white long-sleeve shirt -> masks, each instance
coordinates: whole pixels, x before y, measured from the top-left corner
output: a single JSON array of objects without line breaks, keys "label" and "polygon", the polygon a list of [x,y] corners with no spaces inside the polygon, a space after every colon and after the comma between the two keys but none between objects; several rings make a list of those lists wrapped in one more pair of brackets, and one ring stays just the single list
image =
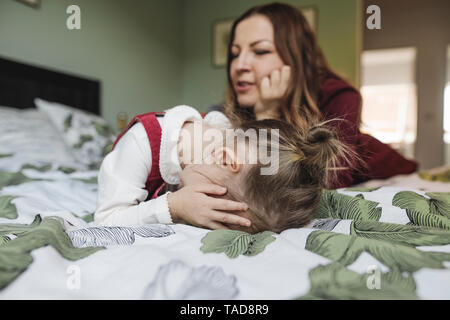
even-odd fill
[{"label": "white long-sleeve shirt", "polygon": [[[106,226],[136,226],[154,223],[172,223],[167,200],[167,193],[154,199],[147,200],[148,192],[144,187],[152,166],[152,150],[144,127],[139,121],[124,134],[115,147],[104,159],[100,168],[98,180],[99,187],[98,192],[98,205],[94,217],[95,224]],[[160,150],[155,151],[160,153],[159,162],[160,173],[164,181],[169,184],[178,184],[181,171],[177,150],[177,144],[181,128],[186,121],[203,119],[197,109],[184,105],[180,105],[167,110],[164,117],[157,117],[162,130]],[[204,121],[211,126],[225,129],[230,127],[230,122],[223,113],[214,110],[205,116]]]}]

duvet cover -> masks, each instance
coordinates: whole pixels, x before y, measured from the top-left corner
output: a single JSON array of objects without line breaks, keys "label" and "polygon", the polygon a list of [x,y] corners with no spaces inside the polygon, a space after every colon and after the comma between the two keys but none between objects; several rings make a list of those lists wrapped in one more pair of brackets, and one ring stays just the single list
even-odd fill
[{"label": "duvet cover", "polygon": [[[139,227],[99,227],[93,223],[93,213],[96,207],[98,163],[85,161],[82,166],[76,157],[62,157],[59,149],[59,159],[45,159],[43,146],[39,149],[40,157],[18,150],[17,133],[8,137],[10,143],[0,145],[0,299],[218,299],[222,300],[259,299],[450,299],[450,192],[440,192],[407,186],[362,186],[324,191],[314,221],[306,227],[286,230],[280,233],[262,232],[254,235],[232,230],[211,230],[180,224],[152,224]],[[57,134],[72,130],[74,114],[59,118],[65,123]],[[75,139],[71,146],[63,137],[61,145],[68,149],[81,141],[81,145],[94,140],[85,136],[84,141]],[[91,123],[97,132],[106,135],[100,124]],[[48,152],[54,152],[56,141]]]}]

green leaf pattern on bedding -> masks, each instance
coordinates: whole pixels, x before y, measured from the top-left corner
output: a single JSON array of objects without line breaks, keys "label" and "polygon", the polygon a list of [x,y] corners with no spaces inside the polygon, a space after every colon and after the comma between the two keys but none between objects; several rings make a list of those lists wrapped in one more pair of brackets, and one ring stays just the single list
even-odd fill
[{"label": "green leaf pattern on bedding", "polygon": [[[352,219],[349,235],[319,230],[310,233],[306,242],[306,249],[331,260],[331,264],[318,266],[310,271],[311,290],[305,295],[298,298],[303,299],[417,299],[416,286],[413,274],[422,268],[437,269],[445,269],[443,262],[450,262],[450,253],[446,252],[422,251],[416,248],[420,246],[442,246],[450,244],[450,226],[448,217],[450,213],[450,193],[424,193],[428,198],[412,191],[404,191],[396,193],[392,200],[392,204],[405,210],[408,217],[412,224],[404,225],[377,221],[372,214],[354,214],[358,211],[356,203],[362,199],[359,195],[352,201],[345,196],[332,191],[326,191],[318,210],[318,217],[326,217],[346,219]],[[370,290],[367,284],[368,274],[360,274],[348,269],[360,256],[363,252],[367,252],[381,263],[389,268],[389,272],[381,274],[381,290]],[[375,190],[364,190],[348,188],[344,191],[370,192]],[[348,215],[349,209],[353,214]]]},{"label": "green leaf pattern on bedding", "polygon": [[353,221],[350,230],[350,234],[353,235],[369,239],[374,239],[387,241],[408,246],[432,246],[445,245],[450,243],[450,232],[433,228],[423,227],[412,225],[403,225],[387,223],[382,223],[374,221]]},{"label": "green leaf pattern on bedding", "polygon": [[22,173],[20,171],[16,172],[12,172],[0,171],[0,190],[5,187],[8,186],[12,186],[21,184],[34,181],[41,181],[41,179],[33,179],[26,176]]},{"label": "green leaf pattern on bedding", "polygon": [[[444,269],[443,261],[450,261],[450,254],[439,252],[424,252],[411,247],[411,243],[407,241],[408,245],[404,245],[407,238],[417,245],[433,245],[443,243],[448,243],[449,234],[444,234],[446,240],[434,239],[430,241],[430,237],[422,236],[422,241],[414,241],[411,232],[418,232],[412,228],[406,228],[408,237],[399,233],[403,226],[391,225],[384,227],[376,222],[371,221],[366,224],[356,220],[352,224],[352,235],[346,235],[323,231],[315,231],[310,234],[307,240],[306,249],[323,256],[333,261],[327,265],[320,265],[310,271],[311,288],[309,293],[299,298],[304,299],[418,299],[415,292],[416,284],[412,274],[422,268]],[[346,268],[357,260],[363,252],[367,252],[390,269],[388,273],[381,273],[380,286],[377,290],[371,289],[367,283],[369,274],[360,274]],[[368,235],[369,230],[376,230],[375,234],[365,238],[361,238]],[[367,232],[357,232],[358,228]],[[394,242],[384,241],[388,239]],[[379,231],[385,229],[383,233]]]},{"label": "green leaf pattern on bedding", "polygon": [[449,219],[450,219],[450,192],[435,192],[433,193],[425,193],[425,195],[431,198],[430,202],[431,204],[430,206],[433,210],[435,214],[439,214]]},{"label": "green leaf pattern on bedding", "polygon": [[70,239],[64,230],[61,218],[55,217],[49,217],[42,219],[38,214],[30,225],[14,224],[4,224],[0,225],[0,236],[4,237],[10,235],[18,236],[11,240],[4,242],[0,247],[0,290],[6,286],[24,271],[32,263],[33,259],[30,253],[35,249],[50,245],[63,257],[71,261],[75,261],[88,256],[100,250],[104,250],[104,247],[99,247],[75,248]]},{"label": "green leaf pattern on bedding", "polygon": [[41,172],[46,172],[52,169],[52,165],[50,164],[44,164],[40,166],[38,166],[30,164],[26,164],[21,167],[21,170],[28,169],[32,169]]},{"label": "green leaf pattern on bedding", "polygon": [[345,191],[360,192],[370,192],[375,191],[381,188],[379,187],[349,187],[351,188],[346,188]]},{"label": "green leaf pattern on bedding", "polygon": [[86,222],[89,223],[94,221],[94,213],[87,214],[82,216],[79,216],[74,213],[71,214],[77,218],[81,219]]},{"label": "green leaf pattern on bedding", "polygon": [[273,232],[266,231],[252,235],[243,231],[229,230],[216,230],[208,233],[202,240],[203,245],[200,249],[205,253],[225,253],[230,258],[235,258],[240,255],[253,256],[262,252],[269,243],[275,241],[275,237],[273,237]]},{"label": "green leaf pattern on bedding", "polygon": [[444,217],[436,215],[425,213],[421,211],[410,210],[406,210],[408,218],[409,218],[412,224],[420,226],[445,229],[450,231],[450,220]]},{"label": "green leaf pattern on bedding", "polygon": [[427,213],[444,216],[445,217],[450,218],[450,193],[425,193],[425,195],[429,197],[429,199],[421,195],[411,191],[398,192],[394,197],[392,204],[399,207],[403,209],[424,212],[422,213]]},{"label": "green leaf pattern on bedding", "polygon": [[[52,168],[52,164],[45,164],[38,166],[30,164],[24,164],[19,171],[15,172],[0,171],[0,191],[5,187],[10,186],[14,186],[19,185],[30,182],[41,181],[46,181],[46,179],[38,179],[30,178],[23,174],[21,170],[31,169],[36,170],[40,172],[49,172]],[[17,196],[7,195],[0,195],[0,218],[12,219],[16,219],[18,217],[17,208],[12,202],[13,199],[17,198]],[[95,183],[90,179],[78,179],[81,181],[87,183]],[[96,182],[97,177],[95,177]]]},{"label": "green leaf pattern on bedding", "polygon": [[98,134],[107,138],[111,137],[114,133],[108,125],[100,123],[100,122],[92,120],[91,123],[95,128]]},{"label": "green leaf pattern on bedding", "polygon": [[[309,271],[310,291],[298,299],[418,299],[414,274],[421,269],[446,269],[444,262],[450,262],[450,252],[425,251],[415,247],[432,246],[444,246],[450,244],[449,218],[450,212],[450,193],[424,193],[428,198],[414,192],[407,191],[397,192],[392,199],[393,206],[402,208],[412,224],[401,224],[381,222],[382,208],[386,204],[364,199],[363,192],[375,192],[381,188],[348,188],[343,191],[362,193],[352,196],[329,190],[325,191],[318,207],[312,228],[321,230],[312,231],[306,239],[305,249],[330,260],[329,264],[316,266]],[[232,259],[242,255],[251,256],[262,252],[267,245],[276,240],[272,233],[252,235],[241,231],[217,230],[206,234],[202,240],[203,245],[200,249],[205,253],[224,253]],[[380,272],[381,287],[374,290],[369,288],[370,275],[366,273],[359,273],[348,268],[360,258],[363,253],[368,253],[381,264],[388,268],[388,271]],[[349,234],[331,232],[342,220],[351,220]]]},{"label": "green leaf pattern on bedding", "polygon": [[95,140],[94,139],[92,135],[90,135],[84,134],[79,137],[79,141],[75,144],[74,143],[73,148],[77,149],[81,149],[83,145],[87,142]]},{"label": "green leaf pattern on bedding", "polygon": [[[19,185],[25,183],[37,181],[49,181],[53,179],[41,179],[31,178],[24,174],[22,170],[30,169],[35,170],[41,172],[47,172],[53,169],[51,164],[43,164],[39,166],[34,165],[30,164],[24,164],[20,170],[16,172],[0,171],[0,190],[8,186],[12,186]],[[73,180],[81,181],[81,182],[89,184],[97,184],[97,175],[89,178],[73,178]],[[77,170],[69,167],[59,166],[56,170],[60,171],[66,174],[74,173]]]},{"label": "green leaf pattern on bedding", "polygon": [[361,193],[354,197],[342,194],[335,191],[326,190],[322,193],[322,197],[316,212],[316,218],[331,218],[340,219],[363,220],[373,220],[378,221],[381,216],[382,209],[377,207],[378,203],[373,201],[365,200]]},{"label": "green leaf pattern on bedding", "polygon": [[103,147],[102,155],[105,156],[110,152],[112,151],[114,144],[112,141],[111,143],[107,144]]},{"label": "green leaf pattern on bedding", "polygon": [[[434,270],[444,270],[450,259],[450,252],[420,250],[424,246],[445,246],[450,244],[450,193],[420,193],[409,191],[403,191],[390,194],[388,202],[380,202],[375,195],[383,193],[383,188],[349,188],[338,191],[325,190],[315,215],[316,221],[309,228],[314,229],[305,237],[306,243],[299,248],[298,254],[305,250],[330,260],[328,264],[315,265],[309,270],[310,290],[298,299],[419,299],[414,276],[420,269]],[[0,290],[9,284],[33,262],[32,251],[49,245],[56,249],[61,256],[69,260],[78,260],[104,248],[98,247],[76,248],[68,235],[64,230],[61,218],[53,217],[42,219],[38,214],[32,224],[0,224]],[[270,253],[278,249],[275,234],[267,231],[252,235],[245,232],[233,230],[217,230],[208,232],[201,238],[201,244],[198,248],[203,254],[216,253],[224,253],[231,260],[243,255],[249,257],[265,257],[270,261]],[[49,165],[23,165],[19,172],[0,172],[0,218],[16,219],[19,214],[13,200],[21,195],[6,194],[2,188],[30,182],[48,180],[31,178],[21,171],[29,168],[45,173],[53,168]],[[368,274],[354,271],[352,265],[360,259],[363,253],[367,253],[389,270],[381,272],[381,288],[377,290],[369,290],[367,283],[370,279]],[[389,223],[382,219],[386,211],[388,215],[404,215],[403,224]],[[97,176],[90,178],[70,178],[88,184],[97,184]],[[77,218],[89,223],[93,221],[93,213],[81,217],[71,213]],[[71,175],[76,169],[60,167],[57,170]],[[98,233],[107,231],[94,229],[94,239]],[[345,194],[345,192],[358,192],[356,196]],[[338,228],[346,223],[346,231]],[[264,250],[272,243],[270,251]]]},{"label": "green leaf pattern on bedding", "polygon": [[348,235],[318,230],[313,232],[308,236],[305,248],[308,250],[334,261],[338,262],[345,266],[352,264],[358,259],[362,252],[366,252],[370,254],[383,264],[391,269],[397,269],[406,272],[415,272],[422,268],[444,269],[443,261],[450,261],[450,253],[432,252],[421,251],[413,247],[401,245],[383,240],[362,238],[354,235]]},{"label": "green leaf pattern on bedding", "polygon": [[11,201],[17,197],[13,196],[5,195],[7,196],[0,196],[0,217],[3,218],[12,219],[16,219],[18,215],[17,213],[17,209],[16,207]]},{"label": "green leaf pattern on bedding", "polygon": [[64,166],[60,166],[56,169],[66,174],[70,174],[75,172],[77,170],[75,169],[70,167]]},{"label": "green leaf pattern on bedding", "polygon": [[429,199],[415,192],[409,191],[404,191],[396,194],[392,200],[392,204],[405,210],[410,221],[415,225],[450,230],[450,193],[424,193]]},{"label": "green leaf pattern on bedding", "polygon": [[61,135],[66,145],[71,147],[71,154],[75,157],[77,162],[86,166],[90,169],[97,169],[102,161],[104,156],[108,149],[106,147],[116,140],[116,135],[113,130],[104,119],[96,115],[68,106],[39,99],[35,99],[39,110],[47,114],[49,118]]},{"label": "green leaf pattern on bedding", "polygon": [[418,299],[415,292],[416,286],[413,277],[410,275],[404,278],[399,270],[394,270],[387,273],[382,273],[380,279],[380,289],[369,289],[368,280],[370,283],[369,274],[360,274],[350,270],[338,262],[334,262],[327,265],[320,265],[309,272],[311,287],[310,291],[305,295],[298,298],[302,300],[321,299],[361,299],[365,300],[380,299],[399,299],[403,300],[412,299]]},{"label": "green leaf pattern on bedding", "polygon": [[84,179],[78,178],[74,180],[76,180],[89,184],[97,184],[98,182],[98,178],[99,177],[95,176],[90,178]]},{"label": "green leaf pattern on bedding", "polygon": [[11,240],[11,238],[7,236],[0,236],[0,246],[1,246]]}]

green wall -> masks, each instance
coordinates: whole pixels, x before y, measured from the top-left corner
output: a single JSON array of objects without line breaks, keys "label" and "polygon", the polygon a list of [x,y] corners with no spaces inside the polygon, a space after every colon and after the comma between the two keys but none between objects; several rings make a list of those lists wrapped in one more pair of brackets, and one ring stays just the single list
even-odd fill
[{"label": "green wall", "polygon": [[[36,10],[13,0],[0,0],[0,56],[100,80],[102,84],[102,114],[111,124],[115,124],[117,112],[126,111],[130,117],[143,112],[160,110],[179,104],[188,104],[202,110],[221,101],[224,93],[226,76],[224,68],[214,68],[211,63],[212,45],[212,26],[215,21],[227,18],[235,18],[252,6],[269,1],[204,0],[41,0],[41,7]],[[319,41],[333,68],[342,73],[354,83],[358,82],[358,34],[357,21],[359,0],[290,0],[285,1],[298,7],[314,5],[318,12],[318,31]],[[75,3],[81,7],[81,30],[67,30],[66,25],[66,7]]]},{"label": "green wall", "polygon": [[[131,1],[115,0],[42,0],[40,8],[36,10],[13,0],[0,0],[0,56],[26,62],[53,68],[75,74],[98,79],[102,82],[102,113],[111,124],[115,124],[117,112],[127,111],[130,116],[150,110],[157,110],[181,103],[182,84],[180,76],[183,48],[181,36],[182,24],[182,12],[181,0],[135,0]],[[78,4],[81,9],[81,30],[68,30],[66,26],[67,13],[66,8],[72,4]]]},{"label": "green wall", "polygon": [[[211,61],[212,49],[212,26],[215,21],[231,18],[236,18],[249,8],[253,6],[273,2],[260,0],[228,0],[224,1],[210,0],[186,0],[184,30],[184,39],[185,53],[184,57],[183,86],[182,98],[184,103],[192,105],[202,110],[213,104],[220,102],[223,98],[226,81],[226,73],[225,68],[214,68]],[[299,7],[315,6],[318,18],[318,40],[332,68],[349,80],[352,84],[358,85],[359,79],[359,53],[361,42],[361,28],[359,24],[361,13],[359,0],[287,0],[283,2]]]}]

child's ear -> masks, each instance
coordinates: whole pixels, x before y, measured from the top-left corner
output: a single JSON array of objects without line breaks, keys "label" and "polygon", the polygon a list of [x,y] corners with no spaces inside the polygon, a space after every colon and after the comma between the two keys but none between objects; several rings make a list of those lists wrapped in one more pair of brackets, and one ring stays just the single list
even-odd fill
[{"label": "child's ear", "polygon": [[241,169],[241,165],[238,160],[237,154],[231,149],[227,147],[218,147],[220,148],[216,148],[213,152],[213,156],[215,160],[215,163],[225,169],[227,169],[235,173],[239,172]]}]

